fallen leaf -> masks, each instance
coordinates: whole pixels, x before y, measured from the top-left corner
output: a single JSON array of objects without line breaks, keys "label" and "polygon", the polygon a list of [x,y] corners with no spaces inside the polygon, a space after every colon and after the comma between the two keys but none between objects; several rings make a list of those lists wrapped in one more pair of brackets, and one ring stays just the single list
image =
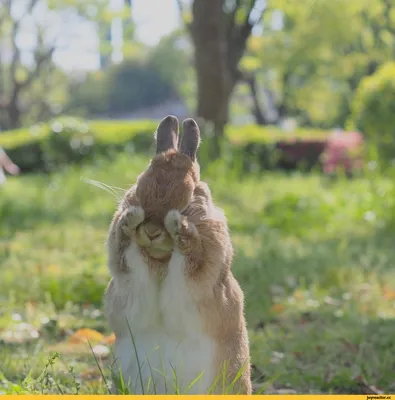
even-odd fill
[{"label": "fallen leaf", "polygon": [[352,352],[357,353],[359,349],[360,348],[356,345],[350,342],[346,339],[343,339],[342,341],[345,347],[352,351]]},{"label": "fallen leaf", "polygon": [[86,328],[78,330],[73,334],[73,335],[68,338],[68,342],[73,343],[85,343],[89,341],[91,343],[99,343],[103,341],[104,337],[101,333],[95,330],[94,330]]},{"label": "fallen leaf", "polygon": [[297,351],[293,352],[293,353],[295,357],[295,358],[299,358],[303,356],[303,353],[298,351]]},{"label": "fallen leaf", "polygon": [[52,264],[52,265],[47,266],[46,270],[50,273],[55,275],[59,275],[62,271],[62,268],[60,266]]},{"label": "fallen leaf", "polygon": [[293,296],[294,298],[299,299],[303,299],[304,297],[304,295],[302,291],[298,289],[294,291]]},{"label": "fallen leaf", "polygon": [[390,300],[394,300],[395,298],[395,290],[392,289],[387,286],[386,285],[383,289],[383,295],[385,299]]},{"label": "fallen leaf", "polygon": [[379,395],[384,393],[382,390],[373,385],[369,385],[366,381],[366,380],[363,376],[359,376],[355,378],[355,381],[358,382],[359,386],[362,387],[364,394],[374,394]]},{"label": "fallen leaf", "polygon": [[103,341],[102,342],[102,343],[107,345],[111,345],[115,343],[115,340],[116,338],[114,333],[113,332],[110,336],[104,337]]},{"label": "fallen leaf", "polygon": [[271,307],[271,311],[275,313],[280,313],[284,311],[285,310],[285,306],[282,304],[275,304]]}]

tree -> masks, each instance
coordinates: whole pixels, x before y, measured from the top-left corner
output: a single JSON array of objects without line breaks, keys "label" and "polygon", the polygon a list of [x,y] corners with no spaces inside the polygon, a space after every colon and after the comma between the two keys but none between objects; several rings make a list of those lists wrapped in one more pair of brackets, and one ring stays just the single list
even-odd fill
[{"label": "tree", "polygon": [[181,30],[176,30],[161,38],[158,44],[152,48],[148,50],[147,57],[147,64],[157,72],[160,77],[170,85],[178,96],[182,96],[185,92],[185,83],[187,82],[189,73],[192,66],[190,62],[191,58],[183,40],[185,37],[185,32]]},{"label": "tree", "polygon": [[376,145],[379,155],[383,161],[386,161],[395,159],[395,148],[394,144],[395,134],[395,62],[390,62],[381,66],[373,75],[365,77],[361,82],[355,95],[352,105],[352,113],[350,119],[351,127],[359,129],[366,135],[370,142]]},{"label": "tree", "polygon": [[[264,9],[264,2],[257,0],[237,0],[233,1],[215,0],[194,0],[192,4],[192,21],[188,26],[194,47],[195,66],[197,79],[197,115],[214,126],[214,149],[213,156],[218,156],[220,150],[219,143],[224,133],[224,129],[229,117],[229,104],[234,87],[241,76],[239,68],[239,63],[245,52],[247,41],[251,34],[254,26],[260,22]],[[177,1],[183,14],[183,2]]]},{"label": "tree", "polygon": [[[44,97],[51,98],[50,93],[52,89],[59,92],[59,87],[55,84],[62,76],[54,62],[53,57],[56,51],[67,46],[72,23],[81,19],[86,20],[93,20],[105,4],[105,0],[97,0],[88,4],[83,0],[4,0],[0,9],[0,41],[6,54],[9,50],[10,58],[5,57],[0,60],[0,111],[6,120],[3,124],[6,128],[18,128],[22,123],[22,115],[36,107],[35,115],[46,114],[45,110],[37,110],[38,105],[42,105],[48,111],[48,103]],[[32,45],[27,46],[24,42],[28,36]],[[66,79],[61,79],[64,89],[66,86]],[[42,82],[41,90],[37,90],[38,82]],[[32,91],[36,94],[35,99],[30,98]]]},{"label": "tree", "polygon": [[[255,88],[251,87],[253,82],[249,81],[251,88],[264,95],[260,113],[266,117],[263,122],[278,123],[287,117],[296,117],[302,125],[310,124],[317,125],[326,124],[330,125],[338,111],[337,106],[340,97],[345,88],[343,62],[341,55],[349,45],[355,41],[360,25],[354,21],[359,7],[342,0],[331,1],[319,0],[307,4],[290,0],[268,0],[269,12],[265,15],[262,25],[262,35],[253,37],[249,41],[246,56],[241,64],[242,69],[255,78]],[[273,109],[272,116],[268,121],[266,109]],[[254,114],[259,117],[256,112],[254,107]],[[256,123],[261,121],[256,117]]]},{"label": "tree", "polygon": [[144,53],[138,53],[137,56],[126,59],[118,64],[110,65],[107,69],[89,74],[83,81],[75,81],[70,86],[70,100],[67,106],[67,111],[76,114],[87,116],[94,116],[100,114],[106,114],[117,115],[132,112],[142,108],[155,106],[166,100],[172,100],[179,97],[185,77],[185,69],[182,67],[186,65],[182,51],[174,48],[174,38],[170,36],[163,39],[158,45]]},{"label": "tree", "polygon": [[151,65],[144,60],[132,60],[124,60],[121,64],[113,66],[109,69],[107,78],[108,80],[108,111],[113,114],[130,112],[142,108],[160,104],[161,102],[174,96],[175,92],[170,82],[162,78],[153,65]]},{"label": "tree", "polygon": [[[394,58],[395,44],[394,26],[395,20],[395,3],[388,0],[357,0],[353,1],[341,0],[317,0],[309,3],[290,0],[268,0],[267,6],[269,10],[265,15],[262,24],[262,35],[251,37],[248,43],[246,54],[242,61],[241,68],[248,76],[255,78],[255,90],[258,94],[264,92],[260,113],[265,116],[267,107],[275,109],[276,117],[269,122],[276,123],[287,117],[295,117],[299,119],[300,124],[319,126],[327,128],[336,125],[343,126],[349,114],[353,94],[364,76],[374,73],[378,66],[386,60]],[[253,111],[259,124],[261,119],[256,112],[255,101]],[[253,82],[249,79],[250,87]]]}]

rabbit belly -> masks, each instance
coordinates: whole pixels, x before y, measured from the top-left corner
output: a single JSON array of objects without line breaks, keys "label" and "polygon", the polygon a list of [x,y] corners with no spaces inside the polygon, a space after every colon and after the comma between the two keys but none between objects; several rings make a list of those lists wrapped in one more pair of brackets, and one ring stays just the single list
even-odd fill
[{"label": "rabbit belly", "polygon": [[[131,340],[125,337],[118,342],[116,350],[122,365],[123,380],[128,384],[130,392],[136,394],[168,394],[177,393],[202,394],[207,393],[214,379],[211,372],[212,368],[213,349],[210,340],[194,337],[177,340],[163,331],[150,333],[143,333],[135,335],[134,339],[136,347],[136,351]],[[136,352],[139,357],[137,362]],[[188,387],[196,379],[195,383]],[[140,388],[143,383],[143,390]]]},{"label": "rabbit belly", "polygon": [[[131,288],[129,293],[135,293],[129,302],[125,313],[129,321],[136,348],[135,350],[131,335],[126,332],[117,341],[115,352],[122,371],[124,381],[128,384],[132,393],[155,393],[162,394],[179,392],[184,393],[192,381],[198,380],[188,389],[188,393],[199,394],[207,393],[215,378],[214,368],[215,344],[213,340],[205,334],[201,318],[186,283],[184,274],[185,264],[184,258],[176,249],[173,253],[166,278],[161,283],[154,284],[150,275],[145,272],[147,269],[138,253],[134,251],[133,245],[126,259],[133,258],[134,279],[130,282]],[[142,380],[144,389],[140,389]]]}]

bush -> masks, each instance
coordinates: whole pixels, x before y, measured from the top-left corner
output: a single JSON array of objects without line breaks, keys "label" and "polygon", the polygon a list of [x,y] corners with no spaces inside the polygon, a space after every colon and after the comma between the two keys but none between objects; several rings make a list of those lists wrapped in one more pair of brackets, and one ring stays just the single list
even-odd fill
[{"label": "bush", "polygon": [[388,161],[395,158],[395,63],[391,62],[383,65],[374,75],[364,78],[361,82],[356,92],[353,102],[350,124],[362,132],[368,139],[372,143],[377,146],[379,157],[384,161]]},{"label": "bush", "polygon": [[41,148],[43,152],[44,162],[47,168],[51,170],[57,165],[66,164],[70,162],[79,162],[93,153],[95,139],[86,122],[73,118],[61,118],[52,122],[49,126],[49,133],[47,139],[42,142]]},{"label": "bush", "polygon": [[24,172],[37,171],[52,171],[65,164],[81,162],[94,156],[108,156],[117,151],[125,150],[130,151],[146,152],[150,150],[153,143],[153,133],[158,125],[153,121],[140,121],[132,123],[105,121],[86,121],[71,117],[63,117],[52,120],[47,124],[36,125],[30,128],[7,132],[0,135],[0,146],[4,147],[11,158]]},{"label": "bush", "polygon": [[108,74],[108,112],[113,114],[126,113],[142,108],[149,107],[156,105],[170,98],[174,97],[174,89],[169,83],[161,77],[154,67],[145,62],[139,62],[135,60],[125,60],[120,64],[112,67]]},{"label": "bush", "polygon": [[[0,144],[6,148],[10,156],[24,171],[39,170],[51,171],[64,164],[80,162],[94,156],[109,156],[114,152],[120,151],[154,153],[153,134],[157,126],[158,121],[85,121],[68,117],[64,117],[53,120],[48,124],[44,124],[24,130],[13,131],[0,135]],[[298,169],[309,170],[322,165],[322,158],[327,152],[329,132],[303,129],[299,129],[291,133],[285,132],[276,127],[263,127],[251,125],[242,127],[229,126],[226,132],[226,137],[229,144],[228,149],[228,162],[232,165],[237,161],[242,171],[256,171],[268,169],[282,168],[287,170]],[[210,137],[205,137],[200,152],[203,165],[206,161],[205,153],[210,145]],[[334,166],[338,164],[344,167],[344,159],[337,157],[328,158]]]}]

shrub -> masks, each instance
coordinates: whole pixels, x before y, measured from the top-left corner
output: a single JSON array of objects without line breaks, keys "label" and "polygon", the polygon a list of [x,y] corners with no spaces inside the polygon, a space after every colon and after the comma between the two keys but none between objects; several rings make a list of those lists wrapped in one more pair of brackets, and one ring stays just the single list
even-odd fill
[{"label": "shrub", "polygon": [[394,159],[395,149],[395,63],[391,62],[383,65],[376,73],[362,80],[356,92],[353,102],[350,124],[362,132],[367,138],[371,142],[377,146],[378,153],[380,158],[385,161]]},{"label": "shrub", "polygon": [[96,155],[106,156],[120,150],[145,152],[149,151],[153,143],[153,134],[157,124],[153,121],[124,122],[102,121],[86,121],[70,117],[55,118],[47,124],[36,125],[28,129],[12,131],[0,135],[0,145],[7,149],[7,152],[12,159],[24,172],[35,171],[51,171],[64,164],[81,162]]},{"label": "shrub", "polygon": [[67,117],[68,118],[60,118],[55,120],[49,124],[49,133],[45,141],[42,142],[41,149],[43,153],[44,162],[47,169],[52,169],[57,165],[66,164],[70,162],[78,162],[85,158],[93,153],[95,139],[87,123],[79,119]]},{"label": "shrub", "polygon": [[175,95],[174,90],[170,83],[160,76],[156,68],[148,63],[135,60],[125,60],[120,64],[113,66],[108,73],[108,112],[116,114],[121,113],[127,113],[140,108],[148,107],[159,104]]},{"label": "shrub", "polygon": [[[52,170],[65,163],[80,162],[95,155],[108,156],[117,151],[153,153],[154,149],[153,134],[157,126],[158,121],[110,121],[106,120],[86,121],[68,117],[64,117],[29,129],[9,132],[0,136],[0,142],[8,151],[10,156],[24,171],[39,170]],[[226,132],[226,137],[229,144],[228,159],[230,164],[239,163],[243,171],[256,171],[276,168],[309,170],[316,166],[321,166],[321,159],[326,150],[329,133],[325,131],[299,129],[291,133],[282,131],[276,127],[263,127],[250,125],[242,127],[229,126]],[[202,165],[207,161],[204,155],[210,145],[210,139],[205,136],[201,150]],[[343,159],[332,157],[327,162],[343,165]]]}]

